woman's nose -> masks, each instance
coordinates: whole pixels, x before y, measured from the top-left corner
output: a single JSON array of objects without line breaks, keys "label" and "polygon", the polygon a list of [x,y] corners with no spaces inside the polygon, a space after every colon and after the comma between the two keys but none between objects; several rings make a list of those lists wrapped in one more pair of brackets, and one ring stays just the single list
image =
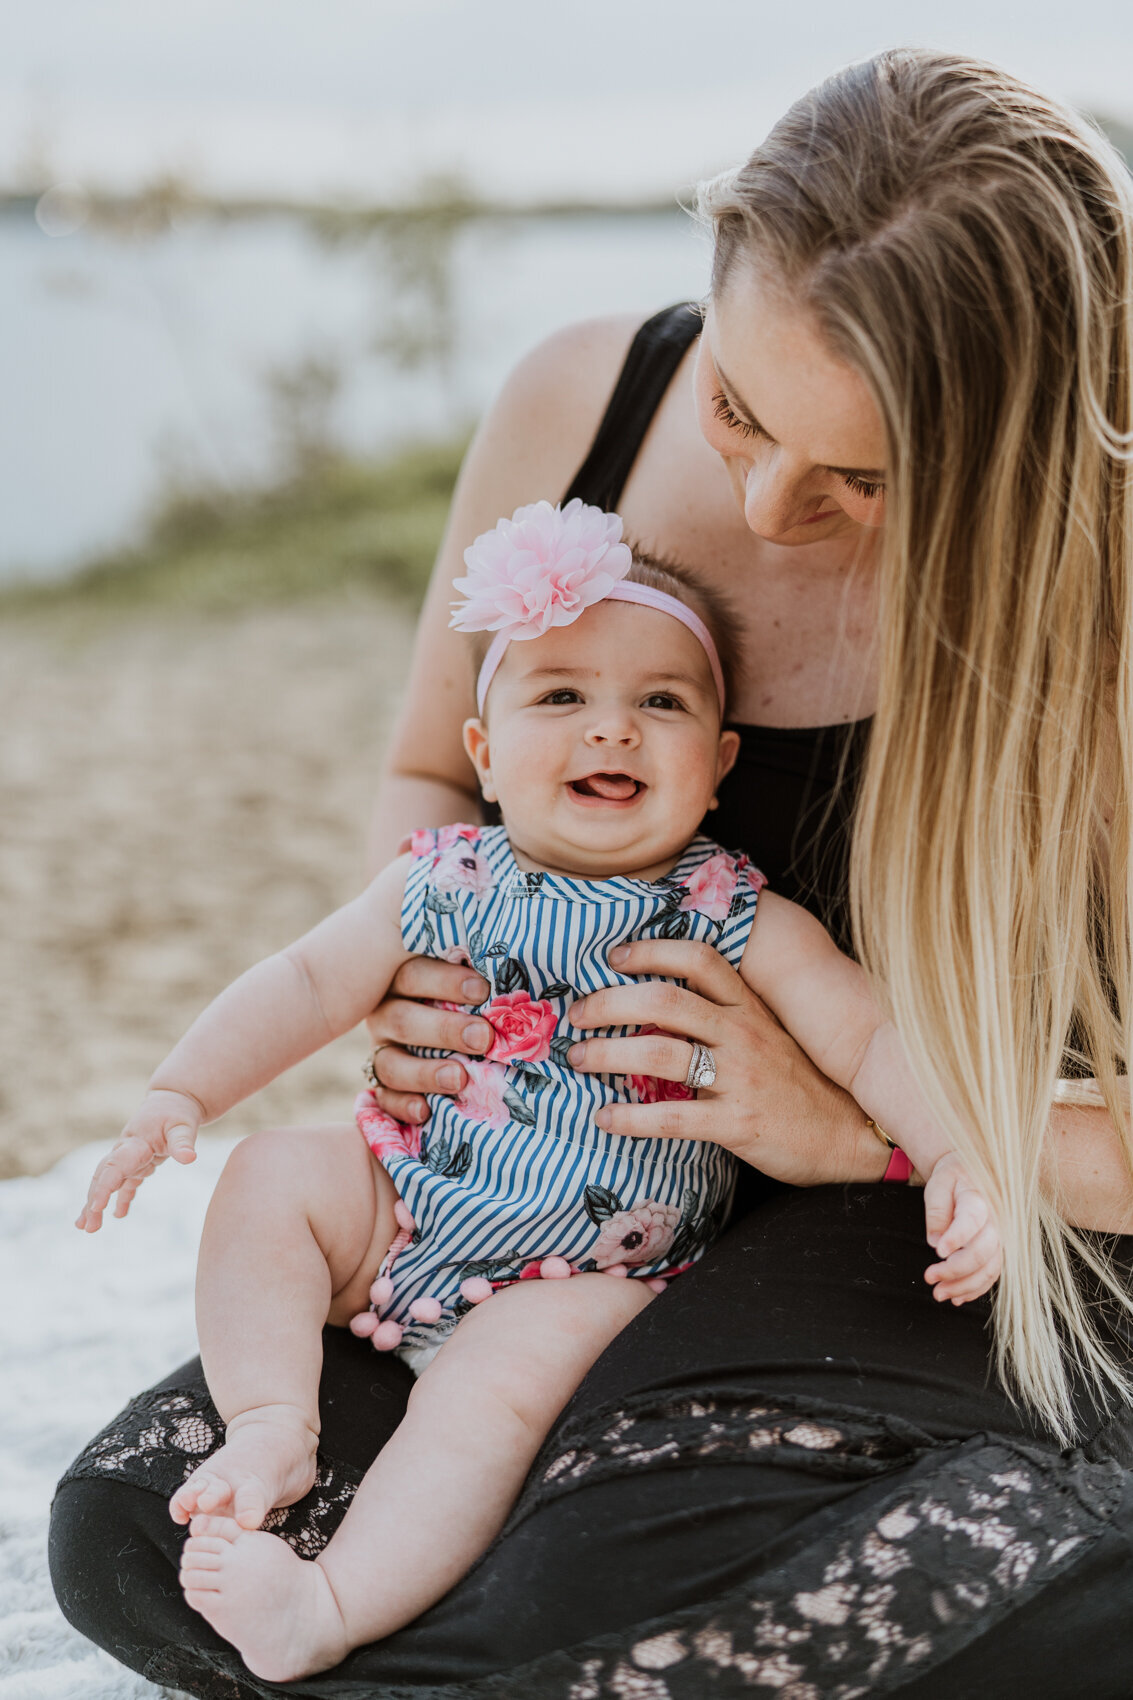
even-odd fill
[{"label": "woman's nose", "polygon": [[758,535],[774,539],[811,515],[819,507],[821,495],[807,490],[805,478],[775,451],[752,461],[745,474],[744,514],[749,528]]}]

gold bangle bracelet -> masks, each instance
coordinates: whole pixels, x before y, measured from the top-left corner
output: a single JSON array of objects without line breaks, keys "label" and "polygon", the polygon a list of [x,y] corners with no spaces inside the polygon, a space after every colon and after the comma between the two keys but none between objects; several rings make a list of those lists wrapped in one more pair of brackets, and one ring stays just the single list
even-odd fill
[{"label": "gold bangle bracelet", "polygon": [[867,1126],[884,1146],[891,1151],[898,1148],[895,1141],[880,1126],[873,1118],[867,1118]]}]

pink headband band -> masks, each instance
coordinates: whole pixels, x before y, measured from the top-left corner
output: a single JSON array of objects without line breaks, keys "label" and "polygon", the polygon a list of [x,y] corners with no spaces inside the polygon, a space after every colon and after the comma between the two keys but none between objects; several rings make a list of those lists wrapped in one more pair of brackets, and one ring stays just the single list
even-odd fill
[{"label": "pink headband band", "polygon": [[621,540],[622,520],[574,498],[562,508],[543,501],[523,507],[475,540],[463,555],[469,573],[453,582],[465,599],[453,605],[450,627],[466,632],[491,631],[495,633],[477,681],[477,708],[482,715],[487,692],[510,642],[538,637],[552,628],[573,623],[588,607],[604,600],[619,600],[638,604],[675,617],[698,639],[709,661],[723,716],[726,692],[717,650],[707,626],[692,609],[668,593],[626,580],[632,565],[632,552]]},{"label": "pink headband band", "polygon": [[[635,582],[619,581],[600,600],[614,600],[638,604],[670,615],[680,621],[700,642],[708,659],[719,700],[722,717],[725,710],[725,688],[722,670],[715,644],[707,627],[695,612],[670,594]],[[497,632],[490,646],[478,675],[476,689],[478,713],[482,716],[489,687],[514,635],[505,629]]]}]

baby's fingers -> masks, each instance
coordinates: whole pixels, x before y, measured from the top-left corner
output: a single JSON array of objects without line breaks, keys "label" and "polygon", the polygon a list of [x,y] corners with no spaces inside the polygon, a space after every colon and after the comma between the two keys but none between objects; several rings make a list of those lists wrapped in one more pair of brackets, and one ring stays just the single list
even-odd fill
[{"label": "baby's fingers", "polygon": [[934,1248],[941,1259],[946,1259],[963,1247],[972,1243],[989,1223],[990,1213],[986,1201],[981,1194],[968,1186],[956,1190],[951,1221],[935,1241]]},{"label": "baby's fingers", "polygon": [[926,1270],[925,1279],[934,1289],[934,1298],[940,1301],[964,1302],[990,1289],[1000,1274],[1002,1265],[1002,1248],[997,1231],[989,1222],[968,1245],[962,1247],[947,1258]]}]

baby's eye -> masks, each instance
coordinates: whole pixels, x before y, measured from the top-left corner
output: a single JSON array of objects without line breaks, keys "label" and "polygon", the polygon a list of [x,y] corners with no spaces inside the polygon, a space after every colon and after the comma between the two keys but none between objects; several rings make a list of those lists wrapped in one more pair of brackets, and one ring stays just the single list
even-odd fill
[{"label": "baby's eye", "polygon": [[682,711],[684,706],[680,699],[671,693],[665,692],[656,692],[644,699],[643,707],[656,709]]},{"label": "baby's eye", "polygon": [[580,692],[572,688],[563,687],[549,693],[539,700],[542,705],[556,706],[578,703],[583,700]]}]

